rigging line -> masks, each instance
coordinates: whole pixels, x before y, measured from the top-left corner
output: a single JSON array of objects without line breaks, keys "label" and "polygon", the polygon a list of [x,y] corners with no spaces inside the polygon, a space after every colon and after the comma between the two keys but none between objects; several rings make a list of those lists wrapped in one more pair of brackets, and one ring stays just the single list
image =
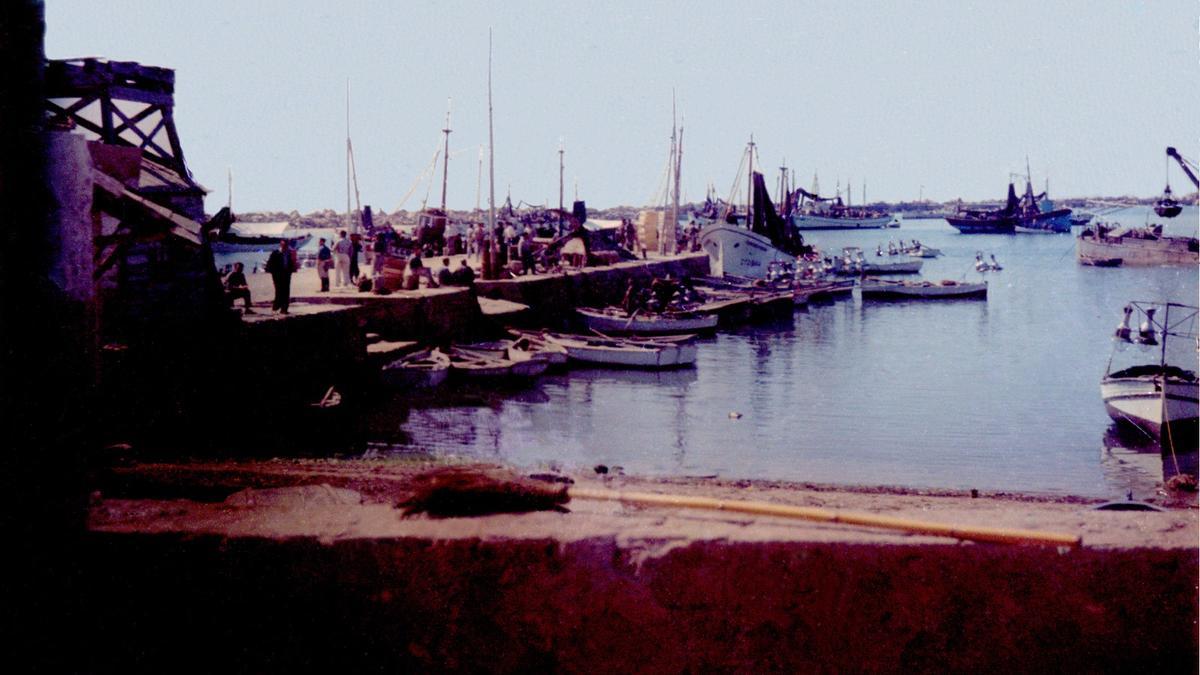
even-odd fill
[{"label": "rigging line", "polygon": [[740,182],[745,169],[747,156],[750,151],[748,147],[743,153],[737,170],[735,174],[735,178],[728,197],[726,203],[732,207],[736,203],[734,201],[739,194],[740,190]]},{"label": "rigging line", "polygon": [[435,152],[430,164],[419,174],[410,188],[404,196],[395,210],[403,210],[404,205],[407,201],[416,191],[423,180],[435,170],[437,161],[440,155],[441,150],[440,146]]}]

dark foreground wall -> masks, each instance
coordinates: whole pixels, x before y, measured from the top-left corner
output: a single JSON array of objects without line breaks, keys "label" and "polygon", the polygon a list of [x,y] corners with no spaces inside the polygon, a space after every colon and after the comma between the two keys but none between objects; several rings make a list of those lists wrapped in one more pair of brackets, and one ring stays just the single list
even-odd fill
[{"label": "dark foreground wall", "polygon": [[1000,547],[700,542],[636,563],[636,555],[607,539],[561,544],[546,540],[495,541],[357,540],[325,545],[309,540],[274,541],[212,537],[91,534],[87,542],[84,612],[90,625],[76,665],[84,670],[257,672],[319,669],[338,672],[512,671],[671,672],[710,670],[813,672],[903,671],[1010,672],[1194,672],[1197,661],[1196,550],[1057,551]]}]

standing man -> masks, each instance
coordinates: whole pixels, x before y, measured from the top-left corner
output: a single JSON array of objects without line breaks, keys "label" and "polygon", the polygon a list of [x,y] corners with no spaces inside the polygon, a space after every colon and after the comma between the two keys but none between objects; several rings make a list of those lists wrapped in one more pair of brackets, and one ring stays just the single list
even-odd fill
[{"label": "standing man", "polygon": [[350,268],[350,257],[353,250],[352,242],[347,237],[347,233],[344,229],[339,232],[339,240],[334,244],[333,253],[335,268],[335,286],[340,287],[346,286],[350,284],[349,268]]},{"label": "standing man", "polygon": [[332,253],[328,247],[324,238],[319,238],[319,248],[317,256],[317,263],[316,267],[318,276],[320,281],[320,292],[329,292],[329,270],[333,266]]},{"label": "standing man", "polygon": [[389,240],[390,228],[379,231],[375,236],[373,247],[374,256],[373,261],[373,277],[377,278],[382,277],[389,248]]},{"label": "standing man", "polygon": [[275,296],[272,303],[272,310],[287,315],[290,299],[290,288],[291,276],[296,267],[287,239],[281,239],[279,248],[271,253],[266,265],[266,270],[272,277],[275,289]]}]

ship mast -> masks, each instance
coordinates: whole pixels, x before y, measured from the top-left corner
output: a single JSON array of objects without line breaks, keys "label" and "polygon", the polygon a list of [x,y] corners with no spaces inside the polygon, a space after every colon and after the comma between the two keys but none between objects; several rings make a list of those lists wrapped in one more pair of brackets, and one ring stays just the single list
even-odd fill
[{"label": "ship mast", "polygon": [[678,129],[678,135],[676,139],[675,104],[673,91],[673,131],[672,140],[674,164],[673,169],[673,199],[670,224],[670,237],[667,247],[667,253],[676,254],[678,218],[680,195],[680,179],[682,148],[682,136],[683,130],[681,124]]},{"label": "ship mast", "polygon": [[445,136],[443,156],[443,182],[442,189],[441,210],[446,214],[447,202],[447,190],[448,168],[449,159],[448,142],[451,131],[451,115],[452,99],[448,99],[447,108],[446,123],[445,128],[442,130]]},{"label": "ship mast", "polygon": [[748,154],[748,178],[749,178],[747,190],[747,218],[746,227],[752,229],[753,225],[752,215],[753,203],[753,198],[754,150],[755,144],[753,138],[753,134],[751,134],[747,152]]},{"label": "ship mast", "polygon": [[486,262],[494,254],[495,242],[495,206],[494,183],[494,142],[492,88],[492,28],[489,29],[488,93],[489,157],[489,209],[487,238],[488,246],[488,254],[485,258],[485,269],[490,273],[495,274],[491,264]]},{"label": "ship mast", "polygon": [[561,234],[562,229],[564,202],[564,155],[565,151],[564,140],[561,136],[558,151],[560,161],[559,182],[559,204],[558,225],[559,233]]}]

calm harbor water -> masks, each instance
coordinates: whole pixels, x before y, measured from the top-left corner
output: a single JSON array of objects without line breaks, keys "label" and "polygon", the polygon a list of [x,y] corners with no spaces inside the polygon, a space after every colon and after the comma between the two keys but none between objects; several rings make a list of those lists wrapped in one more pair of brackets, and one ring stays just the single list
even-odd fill
[{"label": "calm harbor water", "polygon": [[[925,262],[923,278],[978,279],[972,265],[977,252],[995,256],[1005,269],[987,274],[989,297],[984,301],[863,303],[858,296],[704,340],[695,369],[659,373],[577,369],[543,378],[530,389],[507,395],[445,401],[435,407],[411,406],[399,398],[378,412],[373,425],[385,431],[367,452],[376,455],[433,452],[508,461],[522,467],[584,468],[602,464],[639,474],[774,479],[841,484],[989,490],[1122,497],[1129,491],[1144,498],[1162,478],[1162,460],[1157,451],[1126,450],[1116,443],[1099,395],[1099,381],[1112,349],[1111,334],[1128,300],[1161,300],[1197,304],[1198,276],[1196,268],[1096,268],[1077,265],[1071,235],[960,235],[942,220],[917,220],[897,229],[857,232],[804,233],[827,253],[854,244],[870,255],[890,239],[919,240],[945,254]],[[1197,213],[1194,206],[1166,226],[1168,234],[1196,234]],[[1145,223],[1147,209],[1128,209],[1105,218],[1133,225]],[[1178,351],[1185,367],[1196,368],[1195,344]]]}]

